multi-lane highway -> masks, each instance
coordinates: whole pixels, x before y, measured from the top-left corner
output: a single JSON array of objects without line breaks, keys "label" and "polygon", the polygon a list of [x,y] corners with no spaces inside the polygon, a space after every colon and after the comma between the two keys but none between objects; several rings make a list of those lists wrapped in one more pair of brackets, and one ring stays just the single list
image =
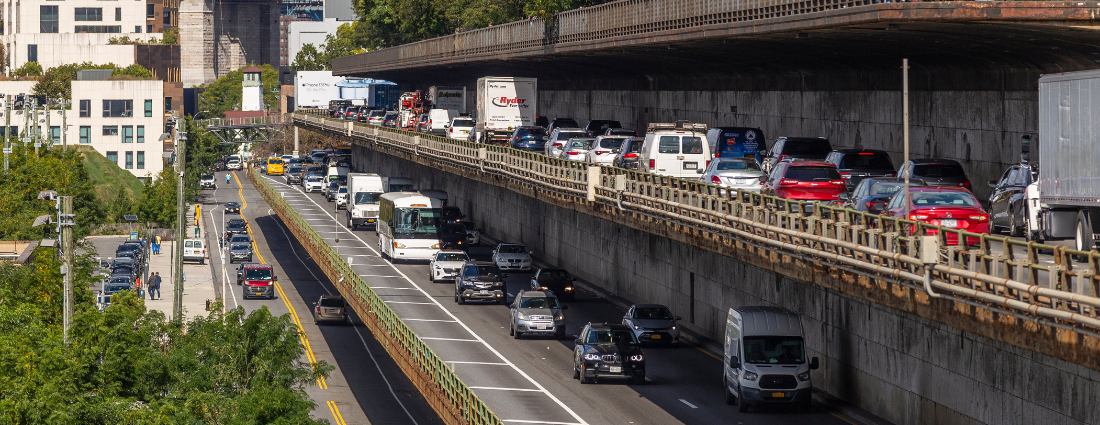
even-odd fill
[{"label": "multi-lane highway", "polygon": [[[609,381],[584,386],[572,378],[572,337],[562,341],[546,338],[514,339],[508,335],[508,310],[506,306],[474,303],[459,305],[453,301],[453,283],[430,283],[426,264],[391,264],[378,256],[376,232],[364,228],[353,232],[342,226],[343,211],[334,212],[335,206],[318,193],[305,194],[299,186],[286,186],[282,177],[264,176],[299,214],[347,260],[362,277],[435,352],[452,365],[457,375],[507,424],[768,424],[838,424],[851,422],[817,406],[811,413],[802,414],[773,409],[740,415],[735,406],[725,405],[721,379],[722,362],[713,354],[697,348],[646,348],[648,381],[645,386]],[[588,322],[620,323],[624,311],[604,299],[582,292],[566,311],[568,335],[575,335]],[[510,273],[507,280],[510,297],[529,284],[530,273]],[[282,234],[281,225],[261,226],[267,241],[273,241],[272,231]],[[254,190],[245,186],[244,195],[251,205],[263,202]],[[485,255],[486,248],[472,248],[473,256]]]},{"label": "multi-lane highway", "polygon": [[[254,243],[254,261],[271,264],[278,279],[276,299],[243,299],[241,287],[235,284],[236,264],[225,264],[228,252],[211,249],[210,260],[217,294],[224,299],[228,308],[242,307],[249,312],[266,306],[275,316],[288,313],[300,331],[300,337],[306,352],[304,361],[324,361],[335,367],[328,379],[320,380],[305,390],[317,404],[313,417],[326,419],[335,424],[398,424],[429,425],[442,423],[422,397],[353,313],[353,326],[315,325],[311,313],[312,305],[324,294],[339,294],[336,290],[241,173],[233,173],[230,184],[225,184],[225,173],[217,173],[218,189],[203,191],[200,197],[203,227],[210,247],[217,247],[226,221],[239,215],[223,213],[222,204],[235,200],[243,205],[239,216],[247,220]],[[227,279],[225,295],[221,295],[223,278]]]}]

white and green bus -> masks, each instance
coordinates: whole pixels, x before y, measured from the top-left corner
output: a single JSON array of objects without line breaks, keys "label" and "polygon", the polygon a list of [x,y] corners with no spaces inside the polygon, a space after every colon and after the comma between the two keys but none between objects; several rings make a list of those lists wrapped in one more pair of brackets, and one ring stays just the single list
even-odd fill
[{"label": "white and green bus", "polygon": [[384,257],[396,260],[430,260],[442,246],[440,235],[442,228],[442,220],[441,201],[415,192],[391,192],[380,195],[379,206],[379,218],[376,229],[380,251]]}]

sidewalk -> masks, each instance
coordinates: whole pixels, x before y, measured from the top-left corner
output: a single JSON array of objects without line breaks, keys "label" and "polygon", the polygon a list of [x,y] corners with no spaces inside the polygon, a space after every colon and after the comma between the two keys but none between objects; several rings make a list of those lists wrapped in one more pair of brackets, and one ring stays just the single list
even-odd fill
[{"label": "sidewalk", "polygon": [[[207,246],[207,261],[203,264],[198,264],[193,262],[185,263],[183,267],[184,278],[183,297],[183,312],[185,320],[205,316],[207,299],[212,303],[215,299],[214,280],[211,272],[210,255],[216,255],[217,246],[211,247]],[[175,255],[174,246],[174,241],[163,241],[161,248],[161,254],[150,256],[149,265],[149,272],[159,272],[162,278],[160,299],[148,300],[148,293],[145,301],[147,308],[161,311],[171,319],[173,308],[173,299],[175,287],[172,275],[172,261]],[[195,210],[193,205],[189,205],[185,220],[187,224],[186,234],[188,238],[194,237],[195,227]],[[200,233],[200,238],[206,240]]]}]

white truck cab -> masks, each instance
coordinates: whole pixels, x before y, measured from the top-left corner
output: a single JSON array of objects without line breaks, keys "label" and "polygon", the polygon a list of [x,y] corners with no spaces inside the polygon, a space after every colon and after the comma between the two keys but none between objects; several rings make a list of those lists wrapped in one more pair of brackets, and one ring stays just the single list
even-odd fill
[{"label": "white truck cab", "polygon": [[379,213],[379,198],[385,192],[382,177],[377,174],[369,173],[349,173],[348,178],[348,195],[346,223],[347,227],[353,230],[362,225],[372,226],[376,224]]},{"label": "white truck cab", "polygon": [[731,308],[728,313],[724,339],[723,370],[723,379],[727,404],[737,404],[741,413],[747,412],[750,405],[777,404],[794,405],[804,412],[810,409],[812,391],[811,370],[817,369],[819,365],[817,356],[807,360],[801,319],[798,314],[784,308],[765,306]]},{"label": "white truck cab", "polygon": [[706,138],[708,129],[706,124],[679,121],[675,123],[650,123],[645,136],[643,148],[638,162],[640,170],[651,173],[682,178],[699,179],[712,157]]}]

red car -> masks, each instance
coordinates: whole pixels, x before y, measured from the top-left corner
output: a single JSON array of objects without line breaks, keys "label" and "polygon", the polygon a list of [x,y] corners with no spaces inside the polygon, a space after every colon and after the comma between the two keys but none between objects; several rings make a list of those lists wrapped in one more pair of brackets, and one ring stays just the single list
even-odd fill
[{"label": "red car", "polygon": [[[911,199],[909,219],[944,227],[964,230],[968,232],[985,234],[989,232],[989,215],[970,191],[962,187],[942,186],[919,186],[910,188]],[[904,215],[905,194],[900,190],[891,200],[882,215],[900,217]],[[953,245],[958,244],[958,237],[953,233],[947,233],[947,243]],[[969,238],[968,243],[976,243],[978,238]],[[936,230],[929,230],[927,234],[934,235]]]},{"label": "red car", "polygon": [[767,181],[763,182],[762,193],[788,199],[839,202],[846,198],[847,192],[846,184],[835,165],[831,163],[820,161],[793,161],[778,163]]}]

